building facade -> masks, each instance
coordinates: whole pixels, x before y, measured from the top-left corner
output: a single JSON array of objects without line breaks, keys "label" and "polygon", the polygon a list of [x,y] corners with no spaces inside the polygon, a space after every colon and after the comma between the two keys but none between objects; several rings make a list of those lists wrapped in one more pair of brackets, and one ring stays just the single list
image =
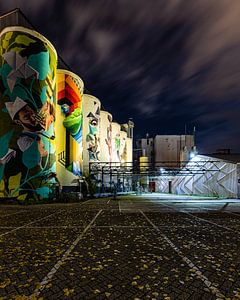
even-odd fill
[{"label": "building facade", "polygon": [[[197,152],[195,144],[194,135],[157,135],[153,138],[147,134],[145,138],[138,139],[136,143],[137,147],[134,158],[135,171],[136,177],[135,182],[136,182],[135,186],[140,186],[146,191],[159,191],[158,187],[159,179],[167,174],[174,174],[179,172]],[[168,192],[171,192],[171,180],[169,180]]]},{"label": "building facade", "polygon": [[153,138],[147,135],[146,138],[144,138],[137,140],[138,159],[142,156],[148,158],[148,163],[153,167],[158,167],[162,166],[171,167],[177,167],[185,163],[190,159],[193,154],[196,154],[195,138],[194,135],[157,135]]}]

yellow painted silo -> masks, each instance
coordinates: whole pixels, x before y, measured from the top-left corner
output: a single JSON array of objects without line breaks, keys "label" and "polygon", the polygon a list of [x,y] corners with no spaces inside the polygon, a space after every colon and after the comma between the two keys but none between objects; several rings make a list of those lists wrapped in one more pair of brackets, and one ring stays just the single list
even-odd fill
[{"label": "yellow painted silo", "polygon": [[141,156],[139,159],[140,173],[144,173],[144,172],[148,171],[149,165],[149,161],[148,157],[144,156]]},{"label": "yellow painted silo", "polygon": [[61,185],[68,187],[77,185],[77,181],[75,179],[82,175],[83,171],[83,163],[82,156],[83,152],[82,137],[82,125],[83,121],[82,108],[82,101],[84,84],[80,77],[73,73],[67,70],[57,69],[57,95],[56,118],[56,141],[57,163],[57,172]]}]

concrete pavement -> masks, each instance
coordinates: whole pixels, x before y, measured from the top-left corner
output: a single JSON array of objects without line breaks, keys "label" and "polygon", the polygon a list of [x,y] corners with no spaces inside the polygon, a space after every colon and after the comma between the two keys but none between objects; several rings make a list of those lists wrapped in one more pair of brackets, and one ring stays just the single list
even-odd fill
[{"label": "concrete pavement", "polygon": [[61,204],[26,206],[0,206],[0,299],[166,299],[240,299],[240,241],[239,237],[240,221],[240,201],[234,201],[199,199],[194,198],[185,199],[173,198],[169,199],[168,195],[119,196],[117,200],[107,199],[90,200],[81,204]]}]

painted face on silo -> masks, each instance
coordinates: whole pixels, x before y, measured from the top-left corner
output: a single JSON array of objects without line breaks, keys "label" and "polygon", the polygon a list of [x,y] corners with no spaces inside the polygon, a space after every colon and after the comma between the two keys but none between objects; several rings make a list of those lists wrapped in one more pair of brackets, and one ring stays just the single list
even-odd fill
[{"label": "painted face on silo", "polygon": [[46,198],[50,192],[48,181],[45,174],[55,173],[55,152],[54,143],[50,140],[54,139],[55,102],[56,98],[55,80],[57,61],[57,57],[56,52],[51,44],[42,36],[34,31],[28,29],[15,27],[10,27],[1,32],[0,41],[1,54],[0,65],[0,85],[2,97],[0,103],[0,183],[2,179],[4,183],[4,188],[7,197],[18,197],[19,200],[23,200],[29,197],[33,199]]},{"label": "painted face on silo", "polygon": [[107,139],[106,137],[105,141],[108,147],[109,158],[109,162],[113,161],[112,160],[112,118],[109,114],[108,116],[109,127],[108,125],[107,129]]},{"label": "painted face on silo", "polygon": [[124,139],[121,139],[120,148],[120,156],[121,162],[124,161],[126,161],[127,157],[126,146],[126,138],[122,138]]},{"label": "painted face on silo", "polygon": [[99,160],[99,156],[100,152],[99,147],[100,147],[99,142],[99,129],[100,111],[99,104],[95,103],[94,108],[95,113],[90,112],[87,116],[88,120],[88,133],[86,137],[87,144],[88,142],[87,148],[89,152],[89,160],[95,160],[93,161]]},{"label": "painted face on silo", "polygon": [[90,117],[89,120],[89,134],[92,134],[93,135],[97,133],[98,131],[98,120],[97,118],[93,116],[94,117]]},{"label": "painted face on silo", "polygon": [[118,132],[115,137],[115,147],[118,159],[120,162],[121,157],[120,159],[120,146],[121,144],[120,135]]}]

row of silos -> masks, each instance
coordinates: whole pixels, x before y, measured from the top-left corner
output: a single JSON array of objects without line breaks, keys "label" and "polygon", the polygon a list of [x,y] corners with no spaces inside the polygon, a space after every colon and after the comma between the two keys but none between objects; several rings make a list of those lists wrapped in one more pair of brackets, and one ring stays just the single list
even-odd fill
[{"label": "row of silos", "polygon": [[0,66],[1,70],[0,87],[1,98],[0,103],[0,197],[13,197],[21,201],[28,199],[42,199],[49,198],[55,187],[56,183],[70,189],[78,184],[78,179],[84,174],[89,173],[89,163],[113,163],[118,164],[132,161],[132,140],[117,122],[113,122],[111,114],[101,109],[101,101],[95,97],[84,93],[84,84],[80,77],[70,71],[57,68],[57,52],[49,41],[43,36],[37,32],[20,26],[6,27],[0,34],[1,51],[0,56]]}]

